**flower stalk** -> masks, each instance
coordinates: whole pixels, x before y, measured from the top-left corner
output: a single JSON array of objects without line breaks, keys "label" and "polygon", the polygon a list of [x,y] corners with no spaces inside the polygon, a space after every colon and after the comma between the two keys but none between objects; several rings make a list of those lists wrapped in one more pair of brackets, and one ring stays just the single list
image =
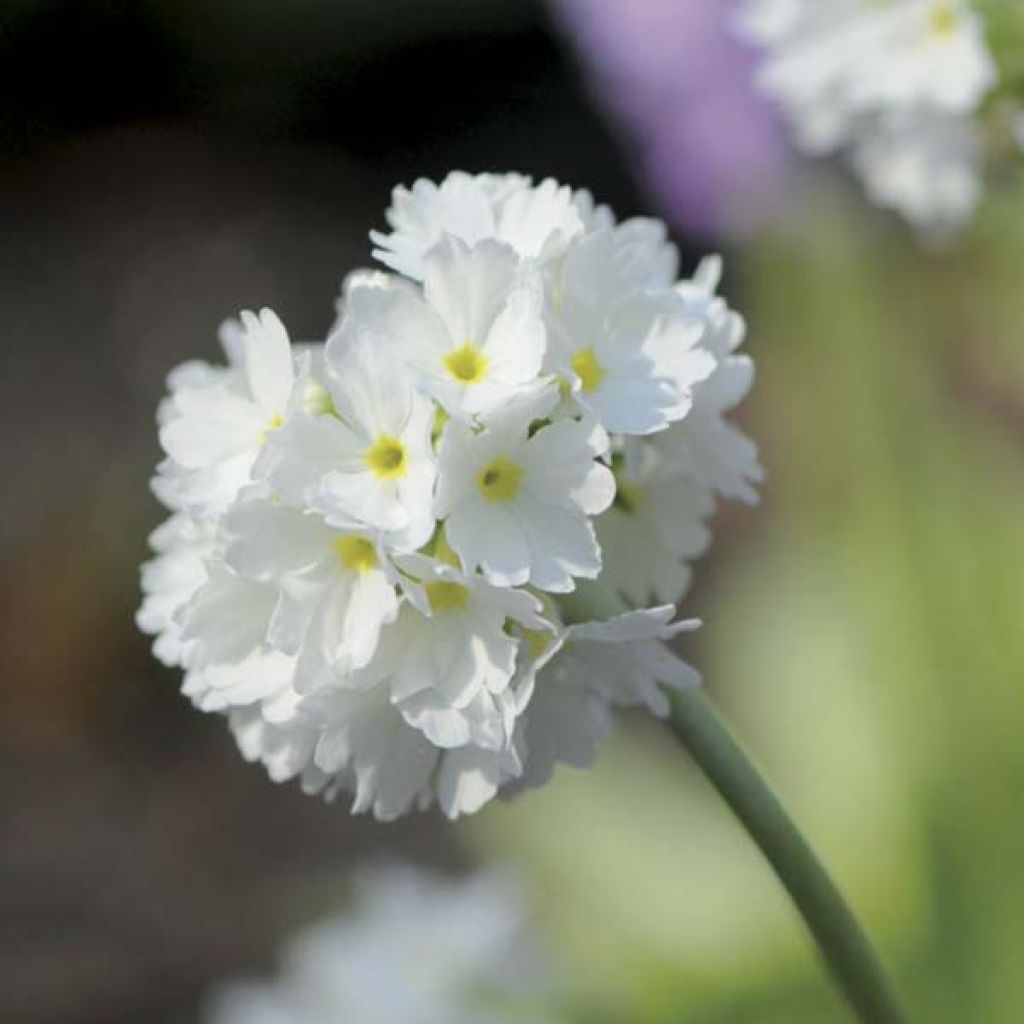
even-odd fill
[{"label": "flower stalk", "polygon": [[906,1021],[878,955],[856,917],[814,851],[771,788],[700,689],[675,696],[671,728],[754,841],[789,894],[815,942],[829,972],[863,1024],[902,1024]]}]

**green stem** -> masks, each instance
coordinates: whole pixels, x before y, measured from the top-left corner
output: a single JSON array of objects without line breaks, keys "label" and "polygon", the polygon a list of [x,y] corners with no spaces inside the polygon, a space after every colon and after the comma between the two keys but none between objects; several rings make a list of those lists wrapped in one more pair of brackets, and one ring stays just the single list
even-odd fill
[{"label": "green stem", "polygon": [[675,733],[753,839],[792,898],[835,981],[864,1024],[902,1024],[906,1019],[897,1003],[881,963],[868,938],[814,852],[772,790],[700,690],[678,695],[674,701],[675,714],[670,722]]}]

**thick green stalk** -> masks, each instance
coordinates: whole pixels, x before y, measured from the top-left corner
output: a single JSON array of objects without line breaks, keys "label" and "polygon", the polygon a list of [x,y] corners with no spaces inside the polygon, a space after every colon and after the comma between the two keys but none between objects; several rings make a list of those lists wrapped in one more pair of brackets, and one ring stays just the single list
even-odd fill
[{"label": "thick green stalk", "polygon": [[677,736],[758,846],[794,902],[834,979],[863,1024],[902,1024],[906,1022],[878,957],[856,918],[803,835],[752,762],[699,689],[676,697],[671,725]]}]

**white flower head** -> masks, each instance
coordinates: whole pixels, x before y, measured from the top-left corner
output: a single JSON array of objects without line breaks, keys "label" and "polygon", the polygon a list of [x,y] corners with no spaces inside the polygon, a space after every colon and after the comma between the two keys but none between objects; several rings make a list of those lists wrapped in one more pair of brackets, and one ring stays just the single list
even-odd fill
[{"label": "white flower head", "polygon": [[978,127],[971,118],[957,115],[914,113],[897,113],[882,119],[873,131],[864,133],[855,143],[851,159],[870,197],[877,205],[897,211],[908,221],[926,233],[939,237],[967,221],[981,199],[981,149]]},{"label": "white flower head", "polygon": [[813,154],[843,150],[865,182],[870,198],[880,205],[896,209],[912,223],[930,233],[961,223],[974,207],[980,188],[976,169],[975,116],[997,80],[996,67],[985,42],[983,20],[966,0],[745,0],[739,29],[766,49],[759,81],[764,92],[779,103],[790,120],[798,143]]},{"label": "white flower head", "polygon": [[[549,776],[554,762],[587,763],[620,705],[637,704],[664,715],[667,689],[693,685],[696,676],[665,644],[689,624],[671,622],[695,560],[711,541],[708,523],[718,498],[753,501],[761,474],[755,447],[729,419],[753,380],[753,363],[740,349],[745,324],[716,292],[721,261],[707,260],[690,280],[676,281],[678,254],[659,221],[636,217],[622,222],[585,192],[512,175],[458,175],[396,192],[391,235],[375,236],[381,260],[402,272],[359,271],[348,277],[326,344],[292,347],[281,323],[267,310],[222,329],[227,366],[188,363],[173,372],[158,418],[166,456],[153,486],[175,514],[150,538],[155,557],[142,569],[143,601],[137,617],[161,661],[184,669],[183,692],[200,711],[222,715],[245,760],[262,765],[269,776],[386,821],[433,806],[452,819]],[[596,607],[624,615],[591,623]],[[653,599],[660,607],[629,612]]]}]

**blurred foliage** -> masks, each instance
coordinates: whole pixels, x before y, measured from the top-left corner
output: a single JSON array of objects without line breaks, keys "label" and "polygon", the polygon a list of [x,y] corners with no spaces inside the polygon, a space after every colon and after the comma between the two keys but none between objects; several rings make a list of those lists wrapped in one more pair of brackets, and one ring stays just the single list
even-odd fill
[{"label": "blurred foliage", "polygon": [[[877,936],[916,1021],[1009,1024],[1024,1017],[1024,979],[1018,965],[1024,938],[1024,828],[1015,810],[1024,777],[1024,515],[1024,291],[1020,286],[1024,209],[1020,194],[993,200],[972,236],[946,252],[925,253],[901,230],[852,200],[822,192],[773,235],[750,245],[732,265],[741,267],[740,305],[748,315],[760,377],[753,402],[752,431],[763,442],[770,479],[763,508],[740,516],[745,534],[730,538],[694,608],[707,620],[698,659],[708,681]],[[740,831],[662,729],[644,727],[622,735],[588,775],[564,773],[548,790],[482,815],[473,835],[486,851],[524,859],[542,878],[545,919],[571,955],[581,1018],[707,1024],[814,1024],[844,1018],[778,886]]]},{"label": "blurred foliage", "polygon": [[984,18],[986,30],[986,38],[994,56],[1000,75],[1000,92],[1018,93],[1024,85],[1024,9],[1018,0],[975,0],[977,8]]}]

